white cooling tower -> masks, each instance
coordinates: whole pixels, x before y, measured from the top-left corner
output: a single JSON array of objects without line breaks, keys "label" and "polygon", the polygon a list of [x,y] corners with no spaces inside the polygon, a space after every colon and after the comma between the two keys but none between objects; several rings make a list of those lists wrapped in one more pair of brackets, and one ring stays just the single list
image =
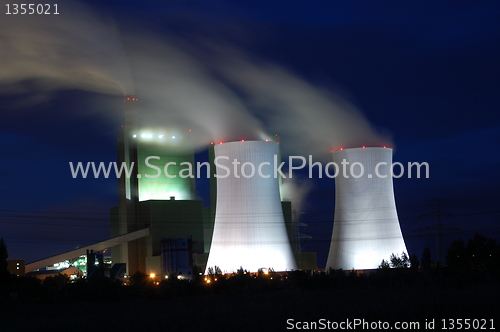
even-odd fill
[{"label": "white cooling tower", "polygon": [[[274,177],[273,170],[274,156],[279,154],[277,142],[250,141],[219,144],[215,146],[215,162],[221,166],[216,167],[217,176],[217,195],[215,221],[212,242],[206,269],[217,266],[225,273],[235,273],[240,267],[251,272],[256,272],[262,268],[272,268],[276,271],[282,271],[293,270],[297,268],[286,231],[280,198],[278,178]],[[235,175],[233,160],[239,161]],[[231,173],[225,178],[220,177],[229,173],[221,167],[227,167]],[[245,178],[251,174],[252,168],[251,163],[255,171],[254,176]],[[262,165],[261,172],[265,177],[259,175],[259,165]]]},{"label": "white cooling tower", "polygon": [[[356,148],[340,150],[333,153],[333,160],[339,167],[339,172],[335,179],[336,191],[335,217],[330,249],[326,268],[349,270],[354,269],[376,269],[384,258],[387,262],[392,253],[400,257],[403,252],[408,254],[403,238],[397,214],[394,196],[392,177],[390,173],[393,149],[387,148],[371,147],[369,148]],[[345,167],[346,172],[344,177],[342,161],[348,162]],[[364,169],[364,173],[361,177],[361,164]],[[384,179],[376,174],[376,169],[381,176],[386,176]]]}]

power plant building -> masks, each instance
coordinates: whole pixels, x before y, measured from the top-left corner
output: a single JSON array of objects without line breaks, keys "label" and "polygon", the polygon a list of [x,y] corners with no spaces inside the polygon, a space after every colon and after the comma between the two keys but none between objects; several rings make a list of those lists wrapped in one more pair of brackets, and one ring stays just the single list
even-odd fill
[{"label": "power plant building", "polygon": [[[128,175],[124,174],[119,178],[119,206],[111,208],[111,236],[114,237],[146,228],[150,228],[150,235],[112,247],[112,262],[117,263],[126,263],[128,275],[138,272],[161,275],[161,239],[166,238],[190,238],[193,243],[193,253],[203,256],[204,252],[203,229],[203,221],[204,215],[202,201],[192,199],[196,196],[194,178],[180,176],[187,167],[183,162],[194,164],[194,152],[183,148],[182,138],[179,134],[151,129],[146,130],[138,128],[136,103],[139,101],[133,97],[125,97],[125,125],[121,130],[118,145],[118,165],[126,165],[130,171]],[[200,259],[197,263],[202,264],[204,259]]]},{"label": "power plant building", "polygon": [[[403,238],[396,209],[391,171],[392,157],[393,150],[389,148],[375,147],[365,147],[339,150],[333,153],[333,160],[340,168],[335,180],[336,196],[334,224],[326,270],[333,269],[351,270],[376,269],[384,259],[388,261],[392,253],[399,256],[404,252],[408,254]],[[346,167],[346,176],[344,176],[341,164],[344,160],[348,163]]]},{"label": "power plant building", "polygon": [[[142,272],[151,275],[176,274],[189,278],[193,268],[203,271],[210,267],[218,267],[224,272],[231,273],[243,268],[251,272],[271,268],[275,271],[287,271],[299,269],[316,270],[316,253],[301,253],[298,226],[290,202],[281,202],[280,191],[281,178],[274,175],[274,161],[281,161],[278,135],[265,141],[247,141],[223,143],[209,146],[210,182],[211,205],[203,208],[203,201],[195,199],[195,179],[189,171],[195,168],[194,150],[187,148],[190,130],[184,133],[155,128],[139,128],[137,107],[138,99],[129,95],[125,99],[125,125],[121,127],[117,147],[117,171],[122,173],[118,179],[118,206],[110,208],[110,238],[87,246],[72,250],[27,264],[26,271],[36,271],[60,262],[72,260],[91,250],[98,252],[111,248],[111,278]],[[221,177],[225,171],[216,168],[215,160],[230,170],[227,177]],[[234,159],[240,162],[239,175],[234,174],[232,164]],[[260,176],[259,171],[268,176]]]}]

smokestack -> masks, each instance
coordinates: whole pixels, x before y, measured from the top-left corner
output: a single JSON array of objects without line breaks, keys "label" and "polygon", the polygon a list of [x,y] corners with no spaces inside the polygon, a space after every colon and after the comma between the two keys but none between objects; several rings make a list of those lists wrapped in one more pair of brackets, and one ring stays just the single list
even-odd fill
[{"label": "smokestack", "polygon": [[125,103],[125,127],[128,128],[137,128],[138,123],[137,118],[137,110],[136,103],[138,99],[131,95],[127,95],[124,99]]},{"label": "smokestack", "polygon": [[[393,150],[389,148],[368,147],[339,150],[333,153],[333,160],[339,167],[339,172],[335,180],[336,192],[335,217],[330,249],[326,269],[341,269],[345,270],[358,269],[374,269],[378,267],[383,259],[388,260],[393,253],[399,257],[403,252],[408,254],[403,238],[397,214],[394,195],[392,175],[390,171]],[[346,173],[348,177],[344,176],[341,164],[344,160],[348,163],[346,167]],[[363,167],[364,171],[360,177],[361,169],[360,163]],[[376,171],[385,178],[380,177],[375,173]]]},{"label": "smokestack", "polygon": [[[251,272],[256,272],[262,268],[272,268],[276,271],[282,271],[293,270],[297,268],[287,235],[280,198],[278,179],[274,177],[272,165],[275,157],[279,152],[277,142],[249,141],[243,141],[219,144],[214,147],[216,164],[220,165],[217,169],[217,196],[215,220],[212,243],[206,269],[219,267],[223,273],[235,273],[240,267]],[[233,160],[239,161],[238,174],[234,172]],[[262,177],[257,170],[262,163],[270,163],[261,167],[261,174],[268,177]],[[230,170],[228,176],[222,179],[228,172],[224,171],[223,166]],[[251,175],[253,167],[255,172]]]}]

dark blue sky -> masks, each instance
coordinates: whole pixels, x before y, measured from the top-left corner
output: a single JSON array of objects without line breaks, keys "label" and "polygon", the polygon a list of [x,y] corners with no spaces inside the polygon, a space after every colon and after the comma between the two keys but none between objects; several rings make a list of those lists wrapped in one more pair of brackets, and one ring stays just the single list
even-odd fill
[{"label": "dark blue sky", "polygon": [[[500,179],[499,174],[500,116],[498,110],[500,103],[500,4],[496,2],[429,1],[408,3],[359,1],[237,1],[153,1],[139,2],[107,1],[105,5],[98,1],[86,1],[102,20],[115,23],[117,31],[148,31],[159,38],[174,39],[179,43],[206,42],[228,45],[255,59],[276,64],[315,86],[341,94],[358,108],[375,129],[391,137],[395,147],[394,160],[404,163],[416,161],[430,163],[430,179],[394,179],[394,185],[402,229],[410,252],[419,256],[425,246],[434,246],[432,232],[414,232],[432,225],[433,217],[416,218],[434,210],[433,198],[443,198],[442,210],[454,215],[443,219],[443,223],[461,229],[445,234],[445,244],[456,238],[470,238],[475,231],[500,239],[499,200]],[[121,98],[111,94],[84,91],[68,84],[51,90],[44,88],[51,83],[40,77],[12,81],[0,80],[1,121],[0,132],[2,162],[0,166],[0,234],[7,242],[11,258],[25,258],[30,261],[106,238],[108,234],[108,208],[116,204],[116,179],[71,179],[68,161],[115,161],[115,144],[120,124]],[[331,234],[334,206],[334,180],[315,180],[304,205],[300,221],[309,224],[301,230],[314,238],[303,242],[304,250],[318,251],[318,266],[324,267]],[[12,47],[0,32],[0,45],[3,51]],[[127,51],[135,46],[129,42]]]}]

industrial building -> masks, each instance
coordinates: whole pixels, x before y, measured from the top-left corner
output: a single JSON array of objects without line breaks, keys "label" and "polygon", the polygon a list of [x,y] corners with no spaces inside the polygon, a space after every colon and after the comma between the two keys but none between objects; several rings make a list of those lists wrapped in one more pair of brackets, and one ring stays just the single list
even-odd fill
[{"label": "industrial building", "polygon": [[[232,273],[241,268],[251,272],[271,268],[275,271],[304,270],[316,270],[316,253],[301,253],[299,225],[290,202],[282,201],[280,193],[281,178],[275,176],[272,165],[276,157],[281,163],[279,137],[275,136],[264,141],[245,141],[212,143],[208,148],[210,171],[210,207],[204,207],[202,201],[196,199],[194,177],[180,175],[194,164],[194,151],[186,147],[190,131],[176,132],[160,128],[138,128],[137,98],[129,96],[125,98],[125,125],[121,128],[117,148],[118,166],[124,169],[118,180],[118,206],[110,208],[110,239],[27,264],[25,268],[26,272],[36,271],[61,262],[73,262],[90,250],[98,252],[111,248],[111,278],[139,272],[157,276],[176,275],[181,278],[191,278],[195,272],[216,268],[225,273]],[[392,254],[407,253],[397,215],[390,167],[392,163],[392,149],[375,147],[340,149],[333,153],[333,161],[340,166],[344,160],[352,167],[356,162],[366,170],[361,176],[338,174],[335,180],[336,195],[334,224],[326,269],[363,270],[377,268],[383,259],[388,260]],[[24,261],[15,266],[17,274],[23,274]],[[234,173],[234,158],[240,163],[240,174]],[[228,171],[215,167],[219,156],[218,164],[227,167]],[[374,174],[367,170],[376,170],[380,174]]]},{"label": "industrial building", "polygon": [[[162,270],[161,261],[161,240],[168,238],[189,238],[193,244],[193,253],[201,256],[195,261],[202,269],[204,264],[203,256],[205,248],[204,244],[203,225],[204,212],[201,200],[195,200],[195,184],[193,178],[179,176],[186,167],[180,164],[186,162],[194,165],[194,151],[185,148],[182,144],[183,137],[178,134],[159,129],[139,129],[137,121],[137,98],[129,96],[125,98],[125,125],[121,129],[117,148],[119,165],[126,165],[130,172],[128,176],[124,173],[119,179],[118,189],[119,197],[119,205],[110,209],[111,221],[111,236],[113,237],[149,228],[149,235],[111,247],[112,259],[113,263],[125,263],[129,275],[139,272],[160,275]],[[163,173],[168,163],[174,163],[167,168],[169,177]]]},{"label": "industrial building", "polygon": [[[346,177],[341,170],[335,180],[336,195],[334,224],[326,269],[360,270],[377,268],[383,259],[388,261],[392,253],[400,256],[403,252],[408,254],[403,238],[396,209],[391,171],[393,149],[383,147],[363,147],[338,150],[333,153],[333,161],[340,166],[343,161],[347,162],[352,173],[346,172]],[[365,171],[361,174],[361,168],[360,164]]]},{"label": "industrial building", "polygon": [[[78,266],[82,271],[93,270],[93,266],[85,263],[77,257],[87,257],[89,251],[99,254],[111,248],[111,259],[106,261],[111,267],[109,273],[111,278],[129,275],[139,272],[157,276],[174,275],[190,279],[194,269],[198,271],[206,271],[209,252],[214,265],[223,267],[225,271],[233,272],[240,267],[254,271],[260,268],[272,268],[278,271],[292,270],[299,268],[316,270],[316,253],[301,253],[297,220],[293,216],[291,202],[281,202],[280,191],[281,178],[266,180],[258,177],[248,182],[238,182],[235,178],[221,181],[215,177],[216,169],[214,162],[216,155],[226,154],[252,162],[265,161],[272,162],[275,154],[281,160],[278,135],[265,141],[240,142],[212,145],[208,147],[210,170],[210,207],[203,207],[202,201],[196,199],[194,177],[180,175],[189,168],[186,164],[194,165],[194,151],[188,148],[190,129],[183,132],[158,128],[140,128],[138,122],[138,99],[128,95],[124,101],[125,125],[121,127],[117,147],[117,163],[122,172],[118,180],[118,206],[110,208],[110,239],[40,260],[26,265],[26,271],[60,270],[61,264],[74,267]],[[224,219],[234,213],[246,213],[245,218],[235,218],[230,222],[241,225],[238,237],[232,237],[231,227],[224,227]],[[238,250],[227,250],[227,243],[239,241]],[[239,197],[228,195],[230,188],[240,192]],[[226,265],[228,255],[232,259],[232,265]]]}]

